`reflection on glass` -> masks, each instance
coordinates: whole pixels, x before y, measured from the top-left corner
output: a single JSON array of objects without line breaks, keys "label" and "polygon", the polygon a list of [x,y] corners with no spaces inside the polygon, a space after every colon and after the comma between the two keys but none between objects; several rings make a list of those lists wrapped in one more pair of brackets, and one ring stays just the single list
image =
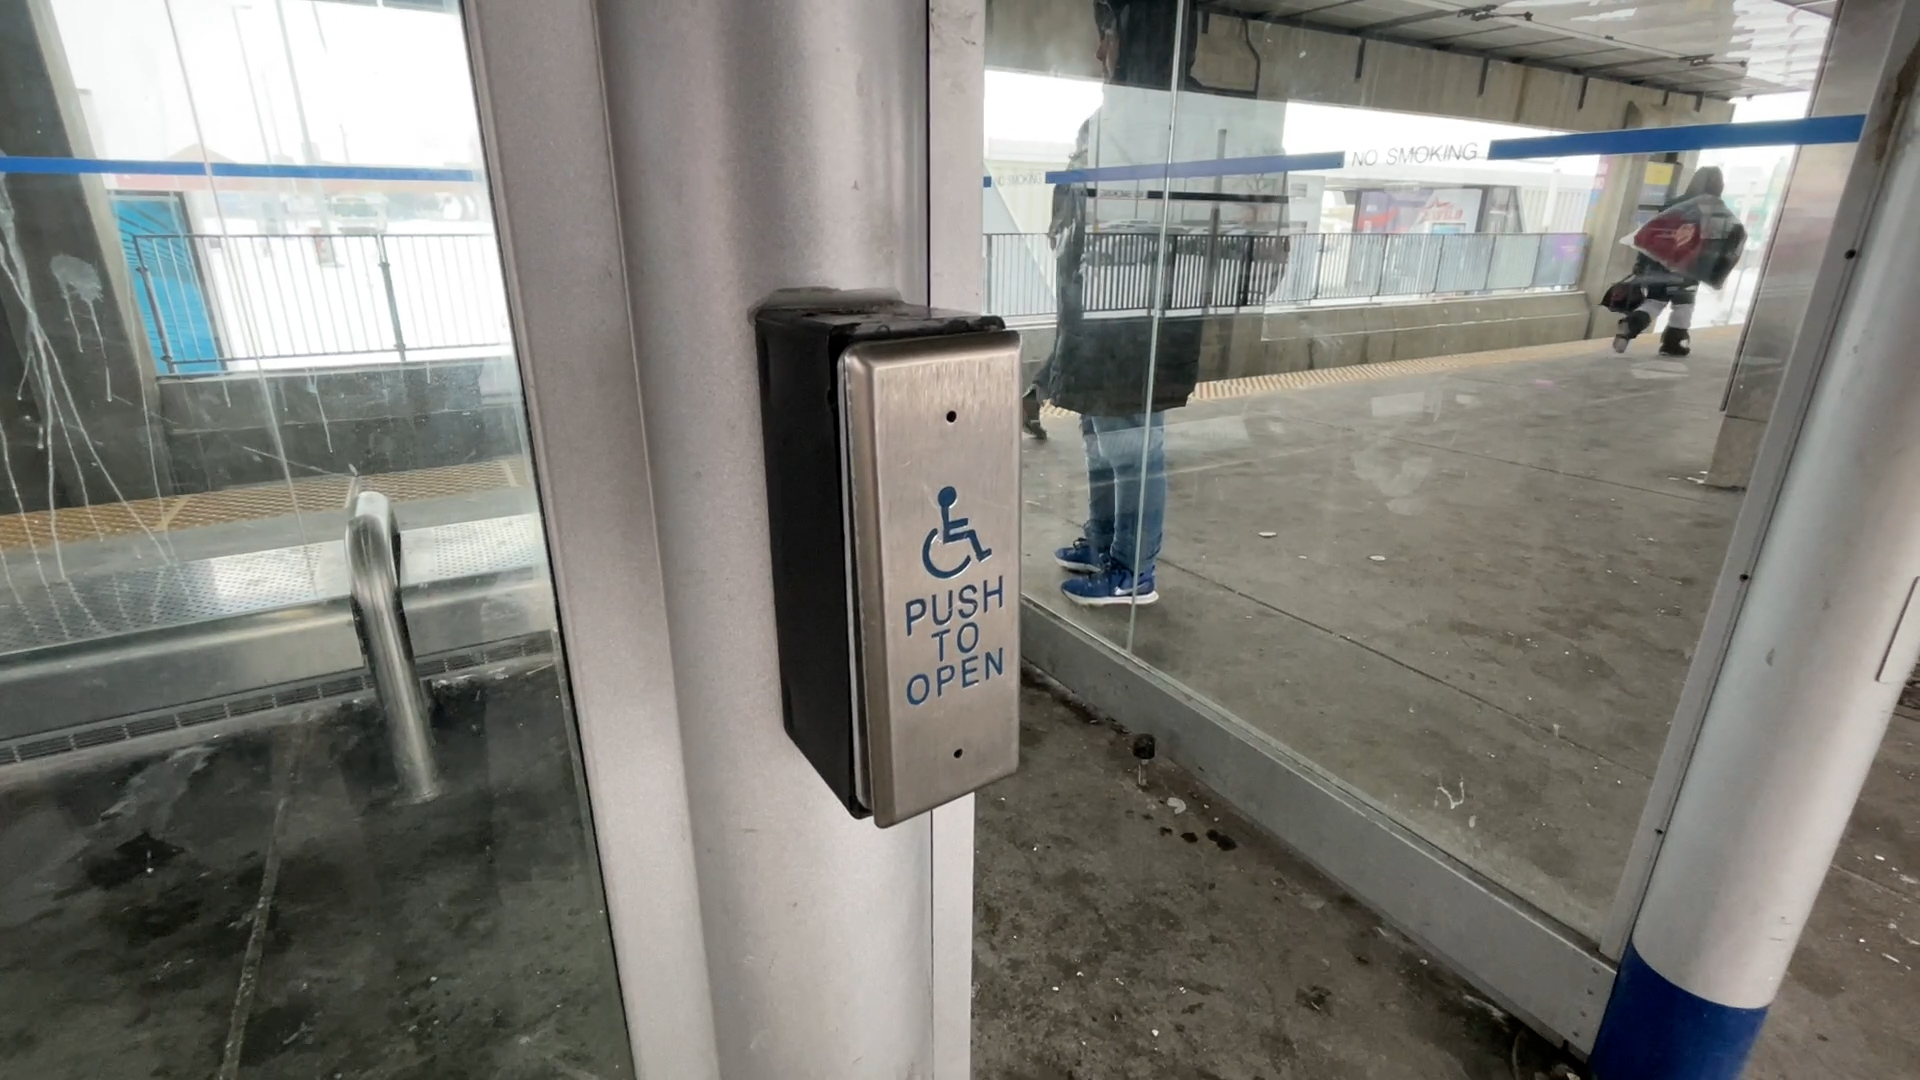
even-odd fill
[{"label": "reflection on glass", "polygon": [[1197,343],[1154,333],[1175,277],[1161,253],[1167,242],[1170,212],[1166,189],[1147,186],[1139,177],[1165,156],[1171,105],[1172,54],[1166,44],[1184,34],[1184,13],[1177,4],[1093,4],[1087,40],[1104,82],[1096,109],[1079,124],[1065,169],[1073,180],[1054,184],[1046,236],[1053,253],[1055,325],[1049,354],[1027,392],[1031,434],[1046,434],[1038,421],[1040,405],[1078,414],[1087,495],[1080,537],[1055,549],[1052,559],[1072,575],[1059,586],[1061,598],[1081,607],[1138,606],[1156,601],[1155,574],[1165,517],[1164,411],[1186,404],[1197,374]]},{"label": "reflection on glass", "polygon": [[[0,0],[0,411],[0,1074],[61,1079],[105,1076],[632,1075],[560,656],[460,18],[455,3],[304,0]],[[396,562],[354,564],[342,543],[349,511],[386,504],[400,539]],[[374,680],[368,661],[390,616],[401,629],[397,691]],[[428,708],[415,728],[397,705],[411,679]],[[399,587],[357,589],[383,570]]]},{"label": "reflection on glass", "polygon": [[[1604,115],[1578,94],[1507,97],[1465,56],[1459,79],[1399,80],[1349,37],[1211,12],[1199,18],[1172,0],[1117,0],[1087,6],[1085,59],[1061,25],[995,24],[988,69],[983,287],[989,308],[1025,330],[1035,377],[1025,461],[1030,597],[1275,737],[1448,851],[1579,931],[1596,935],[1611,900],[1726,545],[1740,494],[1705,484],[1722,426],[1721,401],[1791,166],[1791,150],[1506,160],[1488,154],[1494,140],[1613,128],[1735,119],[1733,103],[1618,84]],[[1621,242],[1689,196],[1713,192],[1722,266],[1673,270]],[[1739,120],[1799,115],[1805,93],[1743,101]],[[1629,277],[1643,292],[1620,313],[1599,308],[1608,287]],[[1781,90],[1806,83],[1780,71]]]}]

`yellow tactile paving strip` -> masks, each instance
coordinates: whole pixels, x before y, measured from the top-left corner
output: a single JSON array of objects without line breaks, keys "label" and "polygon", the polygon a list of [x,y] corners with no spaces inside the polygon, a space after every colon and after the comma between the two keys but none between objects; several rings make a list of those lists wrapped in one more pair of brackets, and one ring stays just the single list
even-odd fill
[{"label": "yellow tactile paving strip", "polygon": [[[343,508],[352,481],[348,476],[323,476],[194,494],[0,517],[0,550],[50,545],[55,539],[69,543],[148,531],[159,532]],[[529,484],[527,462],[518,456],[468,464],[373,475],[362,478],[362,487],[380,492],[397,502],[452,496]]]},{"label": "yellow tactile paving strip", "polygon": [[[1590,355],[1608,344],[1602,340],[1580,340],[1526,347],[1253,376],[1204,382],[1195,389],[1194,400],[1211,401],[1361,382],[1375,381],[1410,375],[1439,373],[1516,362],[1564,359]],[[1723,327],[1698,331],[1694,337],[1709,342],[1737,335],[1739,327]],[[1076,415],[1048,404],[1042,411],[1048,416]],[[1643,343],[1642,354],[1652,356],[1652,338]]]}]

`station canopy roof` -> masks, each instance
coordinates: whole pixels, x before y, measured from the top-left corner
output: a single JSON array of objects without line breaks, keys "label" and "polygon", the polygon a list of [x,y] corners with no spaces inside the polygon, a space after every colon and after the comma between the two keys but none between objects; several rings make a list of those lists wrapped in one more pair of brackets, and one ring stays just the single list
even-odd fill
[{"label": "station canopy roof", "polygon": [[1821,60],[1835,2],[1828,0],[1535,0],[1528,2],[1475,3],[1470,0],[1203,0],[1201,10],[1348,35],[1519,63],[1602,79],[1718,98],[1810,90]]}]

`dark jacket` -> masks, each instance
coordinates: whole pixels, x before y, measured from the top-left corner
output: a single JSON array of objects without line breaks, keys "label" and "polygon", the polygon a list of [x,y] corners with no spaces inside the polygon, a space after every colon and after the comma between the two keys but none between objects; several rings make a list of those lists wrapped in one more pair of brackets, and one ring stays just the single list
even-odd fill
[{"label": "dark jacket", "polygon": [[[1058,319],[1053,353],[1037,381],[1040,394],[1060,407],[1089,416],[1124,416],[1179,407],[1187,402],[1197,381],[1203,319],[1156,317],[1138,310],[1124,314],[1088,309],[1090,279],[1112,268],[1094,265],[1089,255],[1100,183],[1092,178],[1055,185],[1051,231],[1055,257]],[[1174,67],[1172,47],[1177,6],[1168,0],[1114,0],[1106,6],[1115,21],[1118,55],[1111,84],[1165,93]],[[1110,94],[1100,113],[1081,126],[1068,172],[1085,170],[1092,159],[1088,145],[1101,117],[1139,129],[1157,126],[1164,132],[1165,102],[1145,106],[1140,95]],[[1133,251],[1133,272],[1153,274],[1158,238],[1146,237]],[[1173,284],[1170,265],[1161,272],[1161,296],[1149,309],[1164,312]],[[1153,161],[1098,161],[1101,166],[1158,163]],[[1126,108],[1140,115],[1113,117],[1109,110]],[[1148,180],[1145,187],[1167,186]],[[1165,149],[1163,135],[1155,153]]]},{"label": "dark jacket", "polygon": [[[1165,317],[1138,312],[1119,314],[1085,311],[1090,276],[1102,271],[1088,259],[1094,181],[1056,186],[1053,227],[1056,267],[1058,321],[1053,353],[1041,377],[1041,394],[1062,408],[1085,415],[1114,416],[1162,411],[1186,404],[1197,382],[1202,324],[1200,317]],[[1164,311],[1173,284],[1170,270],[1162,269],[1158,310]],[[1157,238],[1147,238],[1148,262],[1137,271],[1152,274]],[[1083,126],[1075,161],[1083,161],[1087,128]],[[1151,393],[1151,407],[1142,408]]]}]

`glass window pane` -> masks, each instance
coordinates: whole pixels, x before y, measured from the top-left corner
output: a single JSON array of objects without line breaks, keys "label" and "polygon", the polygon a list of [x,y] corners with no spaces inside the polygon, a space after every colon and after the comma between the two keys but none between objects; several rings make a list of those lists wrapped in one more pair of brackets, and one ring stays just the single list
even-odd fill
[{"label": "glass window pane", "polygon": [[[0,1072],[54,1078],[128,1075],[276,1076],[632,1074],[566,684],[460,12],[454,3],[285,0],[0,0],[0,545]],[[371,526],[347,544],[350,516]]]},{"label": "glass window pane", "polygon": [[1190,32],[1181,5],[1154,3],[1089,4],[1084,24],[1063,30],[1063,41],[1084,41],[1085,57],[1062,60],[1071,76],[987,72],[986,296],[1023,322],[1033,378],[1025,398],[1029,433],[1038,440],[1028,467],[1059,478],[1061,485],[1028,485],[1027,559],[1049,577],[1056,566],[1072,571],[1071,595],[1041,593],[1048,603],[1118,608],[1120,617],[1089,621],[1090,629],[1124,645],[1126,598],[1146,586],[1160,544],[1159,517],[1165,494],[1163,407],[1186,400],[1197,375],[1198,341],[1185,324],[1165,328],[1173,296],[1198,288],[1179,216],[1162,168],[1179,95],[1173,71]]},{"label": "glass window pane", "polygon": [[[1790,343],[1797,307],[1765,304],[1769,238],[1792,199],[1793,149],[1505,159],[1494,142],[1567,133],[1799,116],[1807,109],[1811,66],[1749,73],[1756,96],[1742,101],[1535,71],[1568,93],[1521,92],[1517,67],[1435,52],[1429,80],[1394,77],[1410,48],[1212,10],[1179,21],[1180,3],[1139,0],[1088,6],[1088,21],[1154,12],[1163,57],[1180,56],[1167,105],[1132,106],[1141,91],[1060,55],[1060,28],[998,21],[988,42],[986,305],[1027,330],[1034,362],[1087,353],[1132,364],[1139,391],[1121,405],[1039,392],[1038,431],[1025,447],[1030,596],[1277,739],[1448,852],[1580,932],[1597,937],[1612,901],[1746,483],[1738,448],[1755,446],[1765,407],[1724,402],[1737,356],[1750,383],[1770,385],[1760,339]],[[1670,267],[1628,243],[1675,211],[1713,232],[1719,264]],[[1129,115],[1124,175],[1078,163],[1061,135],[1078,116]],[[1130,474],[1138,478],[1117,521],[1134,549],[1055,553]],[[1089,244],[1079,251],[1059,242],[1061,211],[1087,206]],[[1824,241],[1825,219],[1787,214],[1798,251]],[[1600,307],[1608,287],[1624,281],[1642,290],[1625,313]],[[1743,345],[1742,326],[1756,309],[1786,328]]]}]

